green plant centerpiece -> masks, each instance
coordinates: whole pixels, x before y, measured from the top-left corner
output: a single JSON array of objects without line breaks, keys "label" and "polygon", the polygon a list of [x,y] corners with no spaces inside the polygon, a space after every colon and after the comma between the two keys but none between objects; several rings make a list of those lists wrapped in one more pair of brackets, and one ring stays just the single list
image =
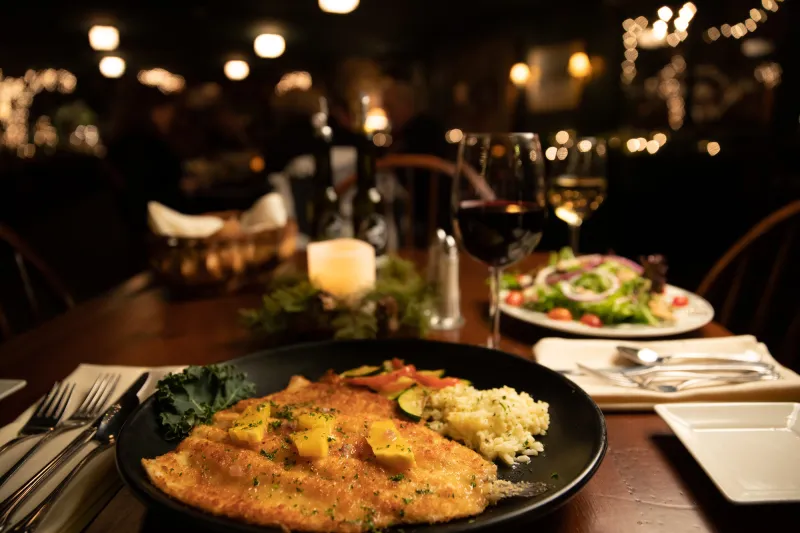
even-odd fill
[{"label": "green plant centerpiece", "polygon": [[283,342],[298,339],[362,339],[400,337],[422,337],[427,333],[428,325],[426,311],[431,305],[433,292],[411,262],[392,256],[378,269],[375,288],[356,301],[347,301],[339,299],[313,285],[306,275],[295,274],[276,277],[270,284],[259,308],[240,311],[245,324],[257,333],[275,341]]}]

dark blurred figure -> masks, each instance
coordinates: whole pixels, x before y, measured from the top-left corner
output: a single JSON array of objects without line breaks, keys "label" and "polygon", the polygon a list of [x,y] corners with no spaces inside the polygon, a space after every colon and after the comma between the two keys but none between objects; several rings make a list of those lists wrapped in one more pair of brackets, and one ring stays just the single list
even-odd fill
[{"label": "dark blurred figure", "polygon": [[107,159],[130,233],[130,241],[134,251],[133,256],[145,261],[144,240],[147,230],[147,202],[157,201],[172,208],[182,210],[182,199],[180,184],[182,173],[181,160],[170,141],[177,112],[177,106],[173,99],[157,90],[134,82],[119,93],[113,117],[111,139],[108,145]]},{"label": "dark blurred figure", "polygon": [[356,146],[358,141],[356,121],[345,99],[336,95],[332,95],[328,99],[329,112],[328,123],[332,130],[332,145],[339,146]]},{"label": "dark blurred figure", "polygon": [[[383,95],[383,104],[392,127],[392,143],[388,150],[389,153],[413,154],[423,154],[444,157],[447,147],[444,127],[433,117],[421,111],[416,104],[413,88],[407,82],[396,81],[389,86]],[[428,223],[428,206],[430,199],[428,193],[428,183],[431,178],[430,172],[415,170],[410,178],[414,180],[415,197],[410,200],[414,202],[415,221],[414,219],[414,246],[421,247],[426,245],[430,237],[427,233]],[[449,201],[451,183],[440,175],[437,212],[437,226],[445,229],[450,233],[451,223]]]}]

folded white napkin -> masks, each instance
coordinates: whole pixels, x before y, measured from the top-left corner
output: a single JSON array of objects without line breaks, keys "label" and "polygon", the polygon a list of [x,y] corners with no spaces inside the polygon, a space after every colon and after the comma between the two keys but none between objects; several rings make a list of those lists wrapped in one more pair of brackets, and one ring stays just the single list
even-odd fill
[{"label": "folded white napkin", "polygon": [[702,401],[800,401],[800,375],[780,365],[773,359],[765,345],[752,336],[734,336],[718,338],[647,342],[624,340],[572,340],[557,338],[544,338],[533,347],[535,359],[538,363],[557,371],[580,371],[575,364],[580,363],[593,368],[603,368],[624,365],[617,354],[615,347],[620,344],[651,348],[661,353],[693,352],[741,353],[749,349],[761,354],[761,361],[774,365],[781,378],[775,381],[764,381],[693,389],[672,393],[655,392],[642,389],[632,389],[615,386],[599,378],[588,375],[566,375],[587,392],[603,410],[651,410],[656,403]]},{"label": "folded white napkin", "polygon": [[[38,531],[42,533],[76,533],[82,531],[86,526],[117,492],[121,483],[115,467],[113,448],[104,453],[86,467],[72,482],[51,511]],[[69,383],[75,383],[75,388],[64,418],[69,416],[81,402],[96,378],[103,373],[118,373],[121,377],[118,385],[107,405],[112,405],[143,372],[150,371],[150,377],[139,393],[140,401],[154,393],[156,382],[169,372],[179,371],[184,367],[168,367],[150,368],[115,366],[81,365],[64,380]],[[36,453],[20,471],[16,473],[0,491],[0,501],[6,498],[33,475],[70,442],[84,428],[80,428],[58,436]],[[21,519],[47,496],[71,469],[96,445],[92,442],[80,453],[56,472],[53,476],[27,503],[14,517],[12,521]],[[32,406],[12,423],[0,429],[0,443],[4,443],[14,438],[33,412],[36,406]],[[34,444],[35,440],[17,446],[0,459],[0,473],[9,467]]]},{"label": "folded white napkin", "polygon": [[152,200],[148,205],[148,220],[150,227],[154,233],[161,235],[182,238],[206,238],[222,229],[224,222],[222,218],[214,216],[197,216],[185,215]]},{"label": "folded white napkin", "polygon": [[288,218],[288,213],[281,194],[276,193],[270,193],[263,196],[257,201],[253,205],[250,210],[244,212],[240,217],[240,221],[242,230],[247,233],[254,233],[283,227],[287,224]]}]

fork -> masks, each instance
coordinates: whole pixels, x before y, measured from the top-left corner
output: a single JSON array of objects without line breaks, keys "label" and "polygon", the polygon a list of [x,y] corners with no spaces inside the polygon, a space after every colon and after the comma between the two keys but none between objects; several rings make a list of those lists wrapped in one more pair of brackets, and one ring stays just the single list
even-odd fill
[{"label": "fork", "polygon": [[52,431],[56,426],[63,415],[74,388],[74,384],[70,385],[63,382],[56,382],[47,394],[38,405],[36,409],[15,438],[0,446],[0,456],[13,447],[34,437]]},{"label": "fork", "polygon": [[25,464],[36,451],[53,438],[66,431],[84,426],[91,422],[98,416],[120,379],[120,374],[101,374],[95,381],[77,410],[67,419],[57,424],[46,432],[40,440],[0,477],[0,488]]}]

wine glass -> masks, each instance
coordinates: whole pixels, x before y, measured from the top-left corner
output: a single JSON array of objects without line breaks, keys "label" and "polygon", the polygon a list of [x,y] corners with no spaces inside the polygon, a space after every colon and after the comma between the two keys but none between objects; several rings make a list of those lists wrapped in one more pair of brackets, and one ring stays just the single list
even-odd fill
[{"label": "wine glass", "polygon": [[467,253],[488,266],[490,271],[491,299],[490,311],[491,333],[488,343],[490,347],[500,348],[499,317],[500,282],[502,270],[529,255],[540,241],[546,217],[545,184],[545,170],[539,137],[532,133],[476,134],[467,133],[461,140],[452,192],[455,235]]},{"label": "wine glass", "polygon": [[548,157],[551,161],[548,167],[549,184],[548,199],[555,211],[555,215],[568,224],[570,233],[570,246],[577,256],[580,242],[580,229],[582,224],[603,202],[607,194],[606,165],[606,146],[603,140],[592,137],[576,138],[568,145],[548,148]]}]

